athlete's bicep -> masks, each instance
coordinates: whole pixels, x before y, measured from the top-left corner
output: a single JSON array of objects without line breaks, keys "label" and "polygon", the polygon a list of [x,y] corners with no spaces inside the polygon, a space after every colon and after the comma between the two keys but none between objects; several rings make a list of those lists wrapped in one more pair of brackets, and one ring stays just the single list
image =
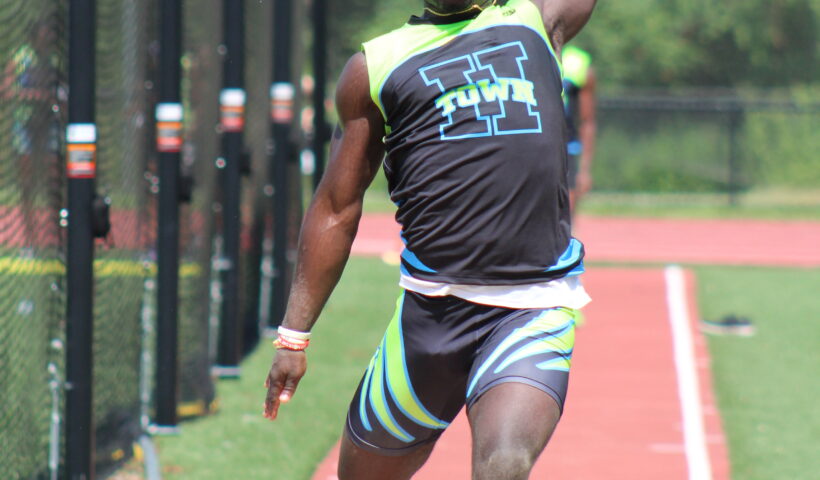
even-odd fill
[{"label": "athlete's bicep", "polygon": [[360,202],[365,190],[376,174],[384,154],[384,145],[382,140],[384,133],[384,122],[381,113],[371,99],[366,62],[362,53],[358,53],[350,59],[340,77],[336,93],[336,101],[339,118],[339,125],[334,132],[331,142],[330,160],[317,194],[325,195],[333,204],[334,210],[342,209],[353,203]]},{"label": "athlete's bicep", "polygon": [[545,26],[555,47],[559,49],[577,34],[588,21],[596,4],[596,0],[533,0],[540,9]]}]

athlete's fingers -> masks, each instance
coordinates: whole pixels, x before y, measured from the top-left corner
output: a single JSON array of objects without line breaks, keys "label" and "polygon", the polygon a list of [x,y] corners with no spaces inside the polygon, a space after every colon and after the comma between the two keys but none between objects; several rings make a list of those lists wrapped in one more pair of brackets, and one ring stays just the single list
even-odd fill
[{"label": "athlete's fingers", "polygon": [[287,403],[293,396],[297,387],[299,382],[299,378],[295,377],[288,377],[285,382],[284,386],[279,396],[279,400],[283,403]]},{"label": "athlete's fingers", "polygon": [[268,385],[268,389],[264,405],[264,409],[263,416],[272,420],[276,418],[280,402],[280,394],[283,387],[283,383],[278,381],[272,381],[269,376],[267,380]]}]

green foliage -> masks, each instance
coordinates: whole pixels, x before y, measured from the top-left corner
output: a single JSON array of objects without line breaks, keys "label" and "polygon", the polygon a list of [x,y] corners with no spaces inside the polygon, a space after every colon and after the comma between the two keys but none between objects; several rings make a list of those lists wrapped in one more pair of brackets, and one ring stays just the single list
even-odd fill
[{"label": "green foliage", "polygon": [[593,175],[597,191],[685,192],[706,192],[723,191],[727,189],[728,168],[726,164],[726,134],[721,129],[721,118],[694,117],[690,114],[664,115],[628,111],[624,112],[607,112],[601,122],[598,142],[601,147],[596,149],[596,158],[593,164]]},{"label": "green foliage", "polygon": [[[591,52],[603,86],[779,86],[815,82],[820,76],[820,61],[818,57],[820,2],[809,0],[750,0],[723,2],[708,0],[621,0],[617,2],[599,2],[592,18],[576,41]],[[357,51],[361,42],[400,26],[411,14],[421,12],[422,0],[330,0],[329,5],[331,23],[332,71],[337,74],[350,54]]]},{"label": "green foliage", "polygon": [[[809,0],[750,0],[726,2],[707,0],[623,0],[616,2],[599,2],[591,19],[576,41],[591,52],[602,92],[625,91],[660,87],[676,91],[686,87],[728,87],[734,90],[757,89],[746,95],[751,100],[759,99],[761,87],[785,87],[779,97],[808,104],[818,99],[820,2]],[[724,192],[729,189],[729,120],[726,114],[602,112],[599,124],[599,137],[594,168],[595,188],[600,191],[684,192]],[[818,115],[746,111],[738,129],[736,188],[766,187],[816,187],[820,182]],[[364,41],[400,26],[412,14],[421,12],[422,0],[352,0],[329,2],[331,24],[332,76],[337,76],[346,60]]]},{"label": "green foliage", "polygon": [[[787,113],[761,113],[749,112],[746,116],[743,132],[746,149],[747,169],[754,178],[755,183],[762,186],[782,186],[816,188],[820,183],[820,139],[817,133],[820,129],[820,113],[791,114]],[[799,105],[807,105],[820,97],[820,85],[810,88],[794,89],[791,97]]]},{"label": "green foliage", "polygon": [[778,86],[815,82],[820,72],[820,59],[818,55],[820,2],[808,0],[749,0],[729,2],[715,2],[711,0],[622,0],[618,2],[599,2],[591,20],[577,41],[592,53],[601,84],[605,86],[678,86],[685,85],[708,86]]},{"label": "green foliage", "polygon": [[401,26],[411,15],[421,13],[423,4],[422,0],[327,0],[328,7],[329,29],[330,60],[329,70],[331,79],[337,77],[349,57],[360,49],[361,43]]}]

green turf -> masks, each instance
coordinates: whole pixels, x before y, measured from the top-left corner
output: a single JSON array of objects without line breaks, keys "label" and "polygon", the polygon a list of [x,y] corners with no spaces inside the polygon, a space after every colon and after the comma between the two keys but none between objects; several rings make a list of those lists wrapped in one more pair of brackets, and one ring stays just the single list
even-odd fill
[{"label": "green turf", "polygon": [[758,329],[752,338],[717,336],[708,336],[716,393],[728,440],[734,480],[815,479],[820,471],[820,456],[817,449],[820,436],[820,383],[817,378],[820,373],[820,270],[700,267],[695,269],[697,274],[699,307],[704,318],[715,319],[731,313],[748,316]]},{"label": "green turf", "polygon": [[659,217],[668,218],[707,218],[726,219],[733,218],[786,220],[820,220],[820,190],[786,190],[762,189],[739,194],[736,198],[736,203],[731,203],[727,194],[703,193],[693,194],[647,193],[618,193],[592,192],[584,198],[580,205],[580,213],[585,214],[603,216]]},{"label": "green turf", "polygon": [[182,424],[182,433],[177,437],[156,437],[165,479],[266,479],[270,478],[294,480],[308,479],[313,470],[339,436],[345,412],[358,382],[392,314],[399,291],[397,284],[398,271],[376,259],[352,258],[343,278],[314,330],[314,339],[309,350],[308,373],[300,385],[292,402],[282,408],[279,419],[272,423],[261,416],[265,390],[262,386],[273,355],[273,349],[266,340],[242,363],[242,379],[220,381],[218,385],[219,412],[211,416]]},{"label": "green turf", "polygon": [[[760,188],[737,194],[734,203],[730,203],[730,197],[724,193],[652,193],[606,192],[594,191],[584,197],[579,210],[581,214],[600,216],[727,219],[732,218],[787,220],[820,220],[820,189],[809,189]],[[387,194],[387,182],[381,170],[365,194],[364,203],[364,211],[368,213],[394,213],[396,208]]]}]

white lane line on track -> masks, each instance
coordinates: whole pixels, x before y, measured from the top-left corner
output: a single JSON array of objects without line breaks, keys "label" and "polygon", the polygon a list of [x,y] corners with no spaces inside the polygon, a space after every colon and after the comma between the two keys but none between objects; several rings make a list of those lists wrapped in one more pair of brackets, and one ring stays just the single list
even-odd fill
[{"label": "white lane line on track", "polygon": [[682,413],[684,442],[690,480],[711,480],[712,476],[706,441],[698,379],[694,356],[694,346],[687,303],[686,287],[683,270],[678,265],[669,265],[664,270],[667,293],[667,302],[673,338],[673,346],[678,385],[678,390]]}]

